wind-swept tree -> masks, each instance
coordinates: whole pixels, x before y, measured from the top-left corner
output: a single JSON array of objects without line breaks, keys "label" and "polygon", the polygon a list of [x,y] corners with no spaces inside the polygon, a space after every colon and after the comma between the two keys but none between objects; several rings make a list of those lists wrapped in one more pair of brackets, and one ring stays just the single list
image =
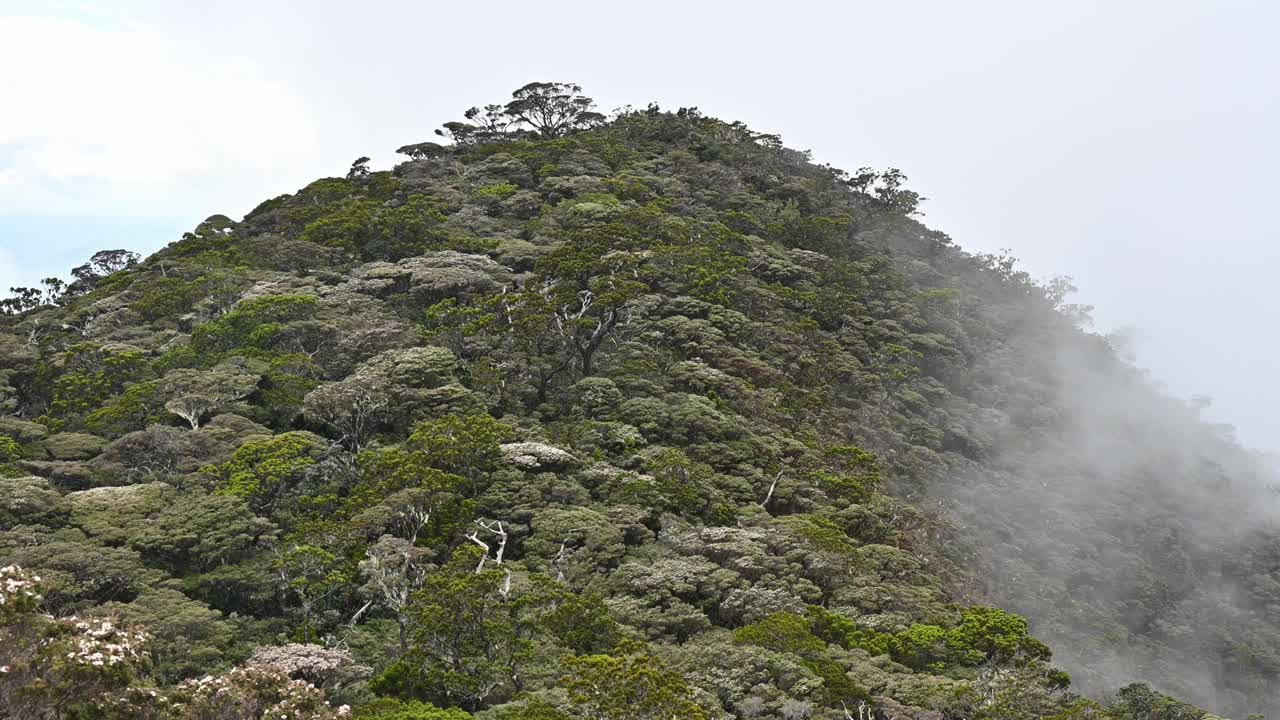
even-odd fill
[{"label": "wind-swept tree", "polygon": [[17,315],[39,307],[56,304],[66,292],[66,283],[58,277],[51,277],[40,280],[41,288],[23,287],[9,287],[11,296],[0,300],[0,314],[8,314]]},{"label": "wind-swept tree", "polygon": [[[437,135],[448,138],[461,145],[500,141],[510,137],[513,129],[530,132],[542,139],[553,139],[563,137],[573,132],[591,128],[604,121],[604,115],[594,111],[593,99],[581,94],[582,88],[577,84],[554,82],[532,82],[514,91],[511,100],[504,105],[494,104],[468,109],[464,114],[465,121],[450,121],[435,131]],[[434,151],[429,142],[406,147],[398,150],[413,157]]]},{"label": "wind-swept tree", "polygon": [[455,121],[445,123],[442,129],[435,130],[437,135],[447,137],[459,144],[490,142],[504,139],[508,128],[512,124],[512,120],[504,111],[502,105],[490,104],[483,108],[475,107],[469,108],[464,114],[465,122]]},{"label": "wind-swept tree", "polygon": [[588,128],[603,121],[603,115],[594,111],[594,100],[581,94],[582,88],[576,84],[552,82],[532,82],[513,92],[511,101],[506,104],[503,113],[514,123],[520,123],[530,126],[541,138],[550,139],[561,137],[574,131]]},{"label": "wind-swept tree", "polygon": [[446,152],[444,146],[433,142],[423,142],[402,146],[396,150],[397,153],[407,155],[412,160],[420,160],[429,159],[441,156]]}]

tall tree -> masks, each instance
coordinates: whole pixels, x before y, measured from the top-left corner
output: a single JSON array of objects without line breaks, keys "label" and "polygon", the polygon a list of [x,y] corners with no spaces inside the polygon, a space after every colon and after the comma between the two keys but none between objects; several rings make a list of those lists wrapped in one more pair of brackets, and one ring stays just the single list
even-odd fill
[{"label": "tall tree", "polygon": [[581,94],[582,88],[576,84],[553,82],[532,82],[512,92],[513,99],[506,104],[503,113],[514,122],[527,125],[543,139],[552,139],[561,137],[573,131],[588,128],[603,121],[603,115],[594,111],[594,100]]}]

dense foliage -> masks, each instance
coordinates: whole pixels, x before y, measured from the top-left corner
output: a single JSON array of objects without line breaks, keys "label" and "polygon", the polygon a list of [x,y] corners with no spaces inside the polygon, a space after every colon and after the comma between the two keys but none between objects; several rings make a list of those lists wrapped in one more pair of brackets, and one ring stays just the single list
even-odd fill
[{"label": "dense foliage", "polygon": [[[1206,714],[1136,682],[1140,680],[1226,712],[1280,709],[1269,689],[1280,681],[1280,581],[1273,530],[1241,519],[1269,482],[1247,455],[1124,363],[1103,339],[1079,330],[1083,309],[1064,304],[1065,282],[1035,284],[1006,257],[972,256],[915,220],[921,200],[898,171],[843,173],[783,147],[779,139],[687,110],[622,110],[606,121],[573,84],[535,83],[444,128],[453,144],[417,143],[393,171],[370,171],[363,157],[346,174],[264,202],[238,223],[218,214],[145,261],[122,251],[101,252],[68,283],[16,292],[0,321],[0,566],[0,717],[365,718],[382,720],[764,718],[1179,719]],[[1079,687],[1032,632],[1059,648]]]}]

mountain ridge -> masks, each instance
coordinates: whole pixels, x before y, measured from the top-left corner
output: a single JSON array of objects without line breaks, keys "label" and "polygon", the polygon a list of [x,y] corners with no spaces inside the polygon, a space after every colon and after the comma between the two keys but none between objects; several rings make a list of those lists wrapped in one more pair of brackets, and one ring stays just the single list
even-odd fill
[{"label": "mountain ridge", "polygon": [[[120,660],[117,674],[71,685],[84,712],[165,713],[134,696],[156,690],[187,715],[216,701],[198,677],[268,708],[304,679],[364,717],[576,717],[1199,718],[1206,714],[1135,683],[1142,680],[1228,714],[1275,708],[1269,688],[1280,670],[1265,638],[1280,638],[1268,601],[1276,596],[1270,472],[1180,402],[1161,396],[1101,338],[1081,331],[1088,309],[1066,304],[1069,282],[1034,283],[1009,256],[970,255],[913,218],[922,200],[898,170],[841,172],[784,147],[780,139],[688,110],[627,109],[606,120],[575,85],[537,82],[442,129],[451,144],[415,143],[394,171],[372,171],[361,157],[346,174],[264,202],[238,222],[217,215],[145,261],[118,250],[100,253],[63,283],[17,292],[2,323],[5,490],[0,557],[19,585],[38,584],[48,621],[5,626],[17,637],[64,637],[64,617],[108,617],[147,629],[148,654]],[[38,718],[49,698],[12,672],[0,695]],[[1076,694],[1037,635],[1066,657],[1077,686],[1095,696],[1126,686],[1106,707]],[[299,717],[328,717],[324,696],[306,696]],[[9,663],[48,676],[39,654]]]}]

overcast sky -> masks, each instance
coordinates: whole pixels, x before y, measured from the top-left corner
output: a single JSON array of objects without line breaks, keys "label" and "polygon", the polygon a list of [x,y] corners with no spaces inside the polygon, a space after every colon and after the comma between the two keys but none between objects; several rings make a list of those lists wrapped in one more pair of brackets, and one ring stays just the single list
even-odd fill
[{"label": "overcast sky", "polygon": [[293,191],[320,175],[340,175],[361,154],[390,167],[394,147],[431,138],[432,129],[472,105],[503,101],[511,89],[532,80],[575,80],[606,110],[627,104],[696,105],[708,114],[746,122],[841,168],[898,166],[927,197],[925,220],[976,252],[1011,248],[1035,276],[1073,275],[1101,330],[1139,328],[1138,361],[1178,395],[1206,394],[1216,399],[1209,416],[1235,425],[1243,442],[1280,451],[1277,433],[1279,335],[1274,330],[1280,184],[1280,4],[1272,2],[1025,2],[690,2],[256,2],[69,2],[0,0],[0,288],[63,271],[101,247],[155,250],[216,211],[239,217],[265,198]]}]

